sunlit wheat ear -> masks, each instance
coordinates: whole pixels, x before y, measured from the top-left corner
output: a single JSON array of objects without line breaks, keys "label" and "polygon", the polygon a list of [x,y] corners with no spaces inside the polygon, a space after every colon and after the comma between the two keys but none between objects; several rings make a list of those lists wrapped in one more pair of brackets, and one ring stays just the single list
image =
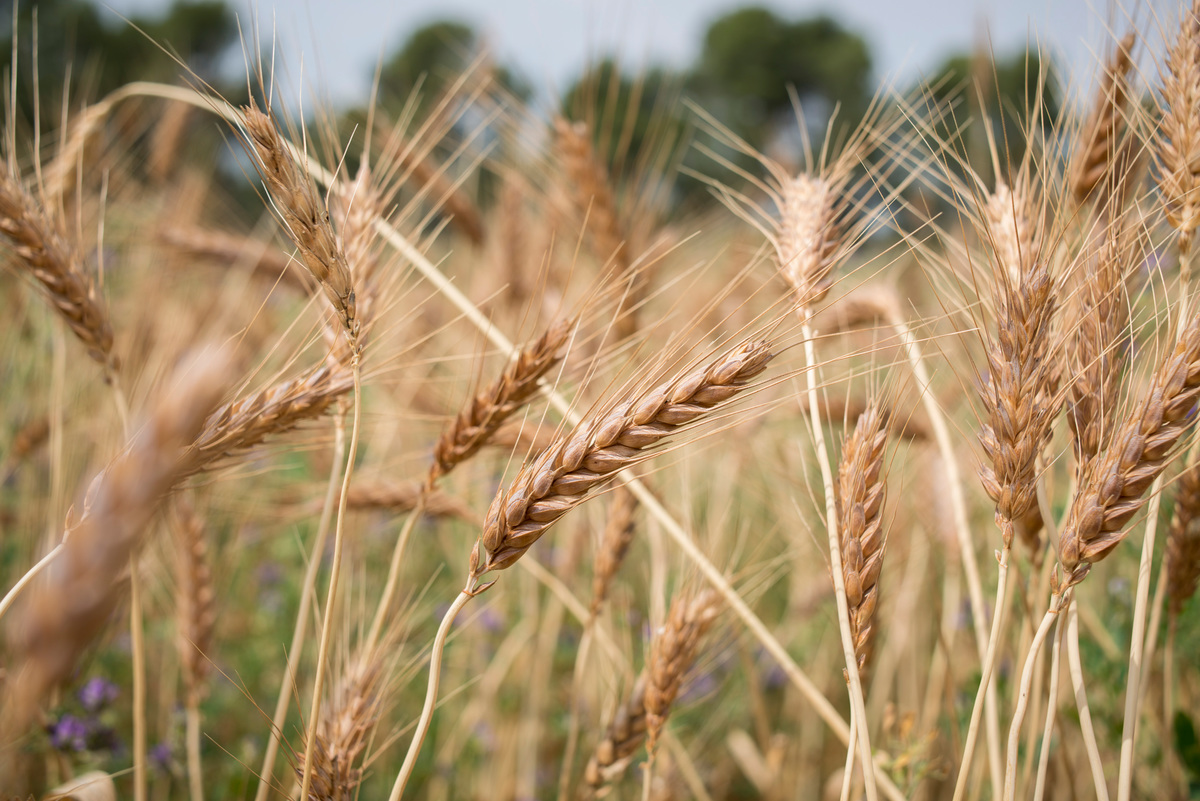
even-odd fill
[{"label": "sunlit wheat ear", "polygon": [[840,212],[842,207],[841,188],[822,177],[801,174],[782,181],[780,188],[780,217],[774,240],[778,268],[792,289],[798,308],[807,308],[823,299],[832,283],[832,272],[835,257],[841,245]]},{"label": "sunlit wheat ear", "polygon": [[[352,801],[358,797],[357,789],[362,782],[363,772],[359,766],[360,758],[379,720],[383,705],[382,666],[378,658],[354,658],[346,668],[345,674],[332,691],[330,701],[322,706],[321,718],[315,730],[316,743],[313,752],[312,782],[309,798],[313,801]],[[296,767],[297,776],[302,775],[303,765]]]},{"label": "sunlit wheat ear", "polygon": [[881,408],[872,400],[858,418],[853,432],[845,442],[838,471],[836,499],[839,535],[841,539],[842,570],[853,645],[860,675],[865,676],[873,653],[875,637],[874,613],[878,603],[878,582],[883,561],[885,540],[883,513],[886,489],[883,473],[887,431]]},{"label": "sunlit wheat ear", "polygon": [[39,203],[24,185],[5,168],[0,169],[0,234],[16,257],[13,263],[33,279],[59,314],[86,348],[90,356],[109,371],[115,371],[117,364],[113,349],[113,334],[107,310],[77,248],[64,234],[61,222],[56,215]]},{"label": "sunlit wheat ear", "polygon": [[1091,461],[1080,479],[1060,536],[1059,561],[1065,572],[1065,588],[1084,580],[1093,564],[1107,556],[1124,539],[1126,523],[1143,507],[1146,491],[1166,467],[1182,436],[1191,424],[1200,392],[1200,315],[1193,317],[1152,377],[1150,385],[1117,430],[1108,448]]},{"label": "sunlit wheat ear", "polygon": [[79,657],[104,627],[121,594],[121,576],[139,547],[153,515],[179,478],[183,456],[228,383],[229,359],[214,351],[206,351],[181,364],[177,377],[160,396],[124,453],[93,481],[85,513],[76,526],[67,533],[61,554],[51,563],[34,591],[20,625],[14,653],[24,663],[11,695],[27,713],[50,688],[68,679]]},{"label": "sunlit wheat ear", "polygon": [[554,121],[555,145],[563,166],[564,176],[568,182],[572,203],[581,219],[586,217],[587,227],[594,251],[603,260],[614,259],[620,275],[630,268],[629,245],[622,230],[607,169],[598,159],[592,145],[590,128],[585,122],[571,122],[560,117]]},{"label": "sunlit wheat ear", "polygon": [[1200,464],[1194,462],[1186,467],[1176,483],[1175,506],[1168,533],[1165,549],[1165,566],[1167,581],[1168,608],[1172,616],[1178,617],[1186,603],[1195,595],[1200,578]]},{"label": "sunlit wheat ear", "polygon": [[[370,167],[364,162],[359,168],[353,181],[342,182],[333,200],[334,212],[339,224],[338,242],[345,259],[354,289],[355,312],[359,329],[357,344],[360,348],[364,346],[371,329],[379,300],[377,296],[379,280],[377,276],[380,254],[375,223],[386,215],[384,193],[375,185]],[[329,320],[322,330],[331,349],[327,359],[331,364],[350,365],[352,361],[352,339],[340,335],[340,327]]]},{"label": "sunlit wheat ear", "polygon": [[174,525],[179,555],[177,560],[179,623],[179,646],[185,692],[188,698],[188,705],[194,707],[200,702],[205,694],[215,618],[215,598],[205,523],[189,502],[181,498],[175,501]]},{"label": "sunlit wheat ear", "polygon": [[773,342],[758,340],[743,343],[713,361],[650,390],[631,394],[585,416],[575,429],[523,466],[509,487],[495,497],[486,515],[482,536],[471,556],[472,577],[511,566],[565,513],[590,497],[592,492],[614,478],[617,472],[652,457],[666,438],[697,421],[748,387],[749,382],[764,371],[773,354]]},{"label": "sunlit wheat ear", "polygon": [[351,486],[347,496],[347,508],[361,510],[384,510],[399,514],[415,509],[424,492],[423,514],[433,517],[445,517],[457,519],[476,526],[482,523],[481,517],[461,498],[438,489],[430,490],[420,481],[402,482],[357,482]]},{"label": "sunlit wheat ear", "polygon": [[693,596],[680,596],[673,600],[666,622],[653,638],[646,669],[645,705],[647,721],[647,751],[653,752],[686,674],[694,662],[702,640],[715,621],[719,608],[719,598],[711,591],[705,591]]},{"label": "sunlit wheat ear", "polygon": [[[1082,128],[1076,145],[1070,179],[1071,189],[1076,201],[1082,203],[1092,197],[1098,186],[1119,187],[1127,177],[1120,173],[1130,166],[1127,158],[1123,157],[1119,141],[1128,93],[1127,79],[1133,63],[1132,52],[1136,39],[1136,33],[1131,31],[1117,43],[1117,47],[1105,69],[1104,75],[1098,87],[1091,111]],[[1108,198],[1103,196],[1096,198],[1098,205],[1103,205]]]},{"label": "sunlit wheat ear", "polygon": [[494,382],[470,400],[439,437],[434,449],[434,461],[429,474],[430,485],[440,477],[447,474],[489,442],[503,424],[538,393],[541,380],[560,363],[576,323],[575,319],[564,319],[555,323],[540,336],[522,348],[512,362]]},{"label": "sunlit wheat ear", "polygon": [[612,494],[612,499],[609,504],[607,521],[595,559],[593,574],[593,586],[589,612],[593,618],[597,616],[606,600],[613,581],[623,562],[633,540],[636,529],[634,516],[638,503],[636,497],[625,488],[619,487]]},{"label": "sunlit wheat ear", "polygon": [[1041,227],[1030,187],[1023,179],[1010,189],[1002,186],[988,199],[984,216],[994,255],[993,268],[994,300],[997,330],[986,346],[988,373],[980,393],[988,417],[980,432],[980,441],[989,462],[980,466],[980,477],[985,490],[995,504],[995,516],[1006,547],[1011,545],[1014,534],[1020,530],[1035,553],[1039,550],[1037,536],[1041,520],[1028,521],[1036,507],[1037,458],[1050,440],[1052,422],[1058,411],[1057,372],[1053,325],[1058,303],[1059,284],[1050,274],[1048,260],[1041,257],[1042,241]]},{"label": "sunlit wheat ear", "polygon": [[290,431],[305,422],[321,417],[338,398],[346,395],[353,387],[353,376],[347,369],[325,365],[310,370],[300,377],[279,383],[245,398],[224,405],[209,416],[185,456],[180,471],[180,479],[216,468],[262,443],[269,437]]},{"label": "sunlit wheat ear", "polygon": [[1200,82],[1200,2],[1183,11],[1177,39],[1169,54],[1163,79],[1161,119],[1153,145],[1158,181],[1169,223],[1179,231],[1179,246],[1184,253],[1190,250],[1193,234],[1200,221]]},{"label": "sunlit wheat ear", "polygon": [[1129,302],[1125,292],[1125,275],[1142,257],[1141,239],[1133,235],[1124,219],[1119,217],[1105,227],[1100,243],[1084,252],[1080,285],[1076,295],[1078,310],[1068,343],[1068,365],[1073,376],[1067,396],[1067,420],[1071,431],[1078,472],[1108,444],[1114,412],[1120,399],[1123,374],[1126,358],[1122,342],[1129,322]]},{"label": "sunlit wheat ear", "polygon": [[360,332],[354,284],[350,269],[340,243],[333,230],[326,204],[319,197],[306,168],[297,162],[295,153],[283,139],[272,117],[252,105],[242,109],[241,130],[248,142],[273,206],[289,236],[298,249],[302,262],[321,287],[331,304],[353,349],[357,351]]}]

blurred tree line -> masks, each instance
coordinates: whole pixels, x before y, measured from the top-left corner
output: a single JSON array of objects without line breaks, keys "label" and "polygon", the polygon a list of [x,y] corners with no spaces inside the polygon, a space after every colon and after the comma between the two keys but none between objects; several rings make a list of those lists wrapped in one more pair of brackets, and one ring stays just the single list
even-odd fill
[{"label": "blurred tree line", "polygon": [[[714,174],[713,154],[739,165],[749,165],[743,156],[705,135],[706,125],[690,130],[696,117],[681,99],[703,110],[751,146],[800,167],[806,139],[817,149],[827,132],[845,135],[870,109],[875,88],[870,49],[863,37],[830,17],[786,18],[765,7],[748,7],[729,12],[708,24],[696,62],[683,68],[652,67],[629,73],[612,57],[591,66],[566,87],[558,112],[591,123],[597,146],[618,178],[646,164],[636,154],[664,142],[697,140],[701,147],[686,148],[681,158],[704,174]],[[19,82],[18,109],[25,119],[31,118],[33,101],[30,71],[35,16],[42,112],[59,108],[64,88],[70,84],[68,96],[93,100],[131,80],[180,80],[182,69],[164,49],[174,54],[201,78],[214,84],[234,103],[245,99],[245,77],[221,85],[221,60],[239,47],[237,19],[223,0],[177,0],[161,13],[133,16],[128,23],[89,0],[23,0],[13,16],[13,0],[0,0],[0,38],[12,51],[14,18],[18,27],[15,52],[27,79]],[[967,117],[1016,130],[1029,110],[1041,67],[1035,55],[1022,52],[998,61],[967,53],[953,54],[931,73],[928,90],[907,93],[915,109],[947,108],[955,100],[954,114],[941,120],[939,133],[952,140]],[[462,20],[439,20],[412,32],[399,48],[385,57],[379,74],[378,105],[392,119],[407,113],[421,118],[455,77],[481,57],[486,45],[476,28]],[[527,100],[533,93],[512,65],[490,64],[491,73],[512,96]],[[1042,100],[1047,119],[1058,113],[1059,99],[1051,81]],[[363,108],[340,111],[346,131],[366,118]],[[683,192],[694,198],[702,193],[699,183],[684,181]],[[799,128],[795,105],[803,106],[805,131]],[[977,141],[957,141],[962,150],[979,145]],[[418,87],[422,101],[407,105]],[[1020,158],[1020,148],[1014,148],[1009,158]]]}]

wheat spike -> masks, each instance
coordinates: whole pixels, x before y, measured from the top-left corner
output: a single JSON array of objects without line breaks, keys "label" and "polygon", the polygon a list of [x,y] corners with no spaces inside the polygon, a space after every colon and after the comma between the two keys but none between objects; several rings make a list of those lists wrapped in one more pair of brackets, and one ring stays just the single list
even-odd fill
[{"label": "wheat spike", "polygon": [[1092,565],[1107,556],[1123,539],[1125,526],[1144,504],[1146,491],[1167,466],[1169,458],[1190,423],[1200,391],[1200,315],[1196,315],[1190,322],[1154,374],[1148,389],[1115,433],[1107,450],[1091,461],[1081,477],[1060,537],[1059,561],[1066,574],[1066,588],[1085,579]]},{"label": "wheat spike", "polygon": [[215,597],[204,521],[191,504],[182,498],[175,501],[175,528],[179,554],[177,565],[179,592],[180,629],[179,645],[183,670],[183,678],[189,706],[195,707],[203,698],[210,665],[210,653],[215,619]]},{"label": "wheat spike", "polygon": [[[752,379],[764,371],[773,355],[770,341],[753,341],[737,346],[714,361],[651,390],[622,400],[610,409],[587,416],[575,429],[523,466],[508,489],[496,495],[486,515],[481,539],[472,553],[472,576],[511,566],[551,525],[619,472],[651,456],[663,439],[696,421],[743,390]],[[486,549],[486,560],[479,550]]]},{"label": "wheat spike", "polygon": [[694,662],[701,641],[714,622],[718,611],[718,597],[709,589],[693,597],[687,596],[678,597],[672,602],[666,623],[653,639],[647,664],[647,679],[645,693],[645,703],[647,727],[647,749],[652,753],[686,674]]},{"label": "wheat spike", "polygon": [[326,294],[354,350],[359,346],[359,326],[355,289],[350,269],[340,243],[332,228],[326,206],[319,198],[307,171],[296,161],[292,151],[284,142],[272,117],[253,106],[242,108],[242,127],[256,157],[256,163],[273,202],[273,206],[293,242],[297,247],[304,264]]},{"label": "wheat spike", "polygon": [[94,480],[82,518],[66,535],[63,548],[32,595],[22,623],[18,651],[25,663],[13,694],[26,709],[52,687],[66,680],[84,649],[97,636],[120,597],[120,580],[155,511],[179,478],[185,452],[227,384],[228,359],[211,350],[194,357],[178,369],[179,377],[158,399],[144,425],[132,439],[127,450]]},{"label": "wheat spike", "polygon": [[853,433],[846,439],[838,471],[836,501],[839,534],[841,538],[842,571],[854,649],[860,675],[865,675],[872,657],[875,635],[873,617],[878,601],[878,582],[884,554],[885,537],[882,512],[887,489],[882,474],[887,435],[883,415],[877,404],[871,401],[857,421]]},{"label": "wheat spike", "polygon": [[1177,483],[1175,506],[1168,533],[1164,557],[1167,580],[1167,592],[1170,614],[1176,617],[1181,613],[1185,604],[1195,593],[1200,582],[1200,463],[1192,463],[1182,472]]},{"label": "wheat spike", "polygon": [[584,778],[587,796],[602,797],[610,791],[608,785],[617,779],[624,771],[632,757],[637,753],[645,740],[647,728],[645,701],[647,674],[643,671],[638,677],[625,703],[620,706],[606,730],[604,738],[597,746],[585,769]]},{"label": "wheat spike", "polygon": [[59,220],[38,202],[6,169],[0,172],[0,233],[9,243],[18,260],[39,285],[56,310],[87,349],[90,356],[107,370],[115,371],[117,364],[113,350],[113,335],[107,312],[77,250],[63,234]]},{"label": "wheat spike", "polygon": [[589,612],[593,618],[597,616],[605,601],[614,578],[624,560],[633,539],[635,531],[634,515],[638,504],[636,497],[624,487],[619,487],[613,492],[608,511],[608,519],[595,560],[592,596]]},{"label": "wheat spike", "polygon": [[421,494],[425,492],[423,513],[436,517],[449,517],[458,519],[473,525],[481,524],[482,520],[463,499],[437,489],[428,491],[420,481],[396,482],[354,483],[347,494],[347,508],[365,510],[379,509],[399,513],[410,511],[416,508]]},{"label": "wheat spike", "polygon": [[[377,659],[354,659],[348,668],[345,675],[332,692],[331,702],[324,705],[315,733],[316,741],[313,753],[312,782],[308,801],[352,801],[359,796],[356,791],[363,778],[363,770],[355,766],[379,720],[383,699],[380,684],[382,669]],[[296,767],[297,776],[303,775],[303,764]]]},{"label": "wheat spike", "polygon": [[832,284],[832,269],[840,245],[842,201],[839,187],[825,178],[802,173],[782,182],[778,190],[780,199],[780,218],[774,241],[778,268],[792,289],[799,308],[806,309],[823,298]]},{"label": "wheat spike", "polygon": [[1195,2],[1191,8],[1183,11],[1178,37],[1168,57],[1162,94],[1164,106],[1153,149],[1158,172],[1158,181],[1169,223],[1179,231],[1179,245],[1182,252],[1189,251],[1193,234],[1200,221],[1200,199],[1196,193],[1200,183],[1200,2]]},{"label": "wheat spike", "polygon": [[540,380],[561,361],[563,351],[574,328],[575,320],[565,319],[554,324],[539,337],[524,347],[496,381],[474,397],[444,430],[434,448],[434,459],[429,478],[430,485],[469,458],[485,445],[509,417],[528,402],[537,393]]},{"label": "wheat spike", "polygon": [[[1071,179],[1071,188],[1077,203],[1082,203],[1091,196],[1098,185],[1119,186],[1126,177],[1118,174],[1120,166],[1129,166],[1117,159],[1119,152],[1118,139],[1122,122],[1122,116],[1128,95],[1127,76],[1132,67],[1132,50],[1136,40],[1136,33],[1131,31],[1118,42],[1116,50],[1107,65],[1090,113],[1082,129],[1083,135],[1078,139]],[[1103,206],[1105,198],[1098,198],[1098,205]]]},{"label": "wheat spike", "polygon": [[1019,521],[1026,521],[1020,527],[1035,554],[1039,549],[1037,540],[1040,518],[1032,525],[1029,518],[1036,506],[1037,458],[1048,442],[1057,411],[1052,326],[1056,309],[1056,283],[1040,253],[1041,233],[1030,208],[1034,208],[1027,185],[1020,181],[1012,191],[1002,186],[989,200],[985,217],[996,255],[995,269],[997,334],[987,348],[988,380],[980,392],[989,420],[981,429],[980,442],[990,462],[979,467],[983,487],[995,504],[995,515],[1006,547],[1010,546]]}]

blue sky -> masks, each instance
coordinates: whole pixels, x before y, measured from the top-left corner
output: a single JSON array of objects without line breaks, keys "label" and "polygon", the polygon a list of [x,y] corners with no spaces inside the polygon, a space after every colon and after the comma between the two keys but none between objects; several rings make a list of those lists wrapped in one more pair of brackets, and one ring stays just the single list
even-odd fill
[{"label": "blue sky", "polygon": [[[541,90],[561,89],[592,58],[614,52],[630,67],[653,62],[684,66],[694,57],[707,23],[724,12],[745,4],[729,0],[396,0],[260,0],[254,3],[229,0],[245,23],[255,15],[265,36],[274,32],[290,90],[321,88],[338,101],[365,97],[377,58],[396,47],[414,27],[439,17],[460,17],[475,23],[502,61],[515,63]],[[988,36],[996,53],[1008,53],[1033,40],[1061,55],[1065,62],[1081,74],[1092,69],[1107,40],[1109,24],[1123,33],[1132,17],[1142,30],[1158,28],[1157,20],[1178,17],[1175,3],[1155,0],[1128,11],[1100,0],[852,0],[837,3],[815,0],[782,0],[760,3],[792,17],[829,12],[866,37],[876,57],[876,78],[907,84],[947,54]],[[165,8],[167,0],[106,0],[110,7],[125,14]]]}]

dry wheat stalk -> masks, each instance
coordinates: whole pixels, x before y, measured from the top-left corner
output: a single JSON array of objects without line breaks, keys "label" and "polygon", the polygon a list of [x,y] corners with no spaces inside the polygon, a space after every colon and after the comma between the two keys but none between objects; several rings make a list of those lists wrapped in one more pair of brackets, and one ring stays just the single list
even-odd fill
[{"label": "dry wheat stalk", "polygon": [[739,345],[708,364],[650,390],[619,401],[611,408],[589,414],[568,434],[523,466],[507,490],[496,495],[487,513],[481,538],[472,553],[471,576],[509,567],[560,517],[621,471],[650,457],[662,440],[699,419],[743,390],[752,379],[764,371],[773,354],[770,341],[752,341]]},{"label": "dry wheat stalk", "polygon": [[612,492],[612,499],[609,505],[607,523],[595,559],[592,596],[589,611],[591,618],[597,616],[606,599],[613,580],[625,558],[635,533],[634,516],[638,503],[634,495],[622,486]]},{"label": "dry wheat stalk", "polygon": [[[1076,201],[1081,203],[1090,197],[1098,185],[1119,186],[1126,176],[1118,174],[1121,167],[1129,167],[1128,162],[1122,163],[1116,159],[1121,151],[1118,141],[1128,90],[1126,83],[1128,74],[1132,67],[1132,50],[1136,40],[1135,32],[1131,31],[1117,43],[1117,49],[1106,66],[1104,76],[1099,86],[1092,110],[1082,129],[1083,134],[1077,141],[1070,184]],[[1106,198],[1100,197],[1097,204],[1102,206]]]},{"label": "dry wheat stalk", "polygon": [[[995,514],[1006,547],[1010,547],[1017,525],[1036,508],[1037,457],[1049,441],[1052,423],[1057,411],[1052,325],[1057,306],[1057,287],[1045,260],[1040,257],[1041,235],[1028,185],[1022,180],[1011,191],[1002,185],[990,199],[986,209],[986,223],[997,258],[995,273],[997,334],[987,347],[988,378],[980,393],[989,418],[980,431],[980,441],[990,463],[979,467],[984,489],[996,505]],[[1026,523],[1019,528],[1033,537],[1027,543],[1037,552],[1037,528]]]},{"label": "dry wheat stalk", "polygon": [[1105,447],[1111,432],[1106,428],[1119,401],[1125,358],[1121,340],[1128,324],[1128,303],[1124,290],[1124,276],[1128,265],[1137,263],[1142,255],[1125,227],[1123,219],[1119,218],[1106,227],[1102,241],[1093,253],[1085,254],[1083,274],[1077,296],[1079,307],[1077,321],[1068,344],[1068,359],[1074,377],[1067,395],[1067,418],[1079,470]]},{"label": "dry wheat stalk", "polygon": [[1117,430],[1107,450],[1091,461],[1081,477],[1060,537],[1059,561],[1065,572],[1065,589],[1083,580],[1093,564],[1108,555],[1124,537],[1125,524],[1143,507],[1145,492],[1166,467],[1177,444],[1190,424],[1200,390],[1200,314],[1193,317],[1154,374],[1148,389]]},{"label": "dry wheat stalk", "polygon": [[175,529],[179,552],[177,568],[179,590],[179,645],[188,707],[196,707],[205,695],[205,685],[210,666],[209,654],[211,647],[215,617],[215,598],[204,521],[189,502],[180,497],[175,503]]},{"label": "dry wheat stalk", "polygon": [[621,705],[607,728],[604,739],[598,744],[585,769],[584,778],[587,796],[602,797],[609,791],[608,785],[617,779],[624,771],[632,757],[637,753],[645,740],[647,728],[645,697],[647,674],[643,671],[638,677],[625,703]]},{"label": "dry wheat stalk", "polygon": [[41,287],[57,311],[87,349],[90,356],[108,370],[115,370],[117,365],[113,351],[113,335],[107,312],[98,294],[91,275],[85,269],[82,258],[71,242],[64,236],[58,217],[41,205],[6,169],[0,172],[0,233],[9,243],[18,260]]},{"label": "dry wheat stalk", "polygon": [[1195,593],[1200,582],[1200,463],[1193,463],[1186,468],[1179,477],[1175,499],[1175,506],[1165,546],[1165,565],[1170,614],[1174,617],[1178,616],[1187,602]]},{"label": "dry wheat stalk", "polygon": [[253,106],[242,108],[242,129],[256,156],[256,163],[273,202],[273,206],[293,242],[297,247],[304,264],[325,293],[339,319],[353,350],[357,351],[360,332],[354,282],[344,253],[331,225],[325,203],[320,200],[307,170],[297,163],[292,151],[282,138],[272,117]]},{"label": "dry wheat stalk", "polygon": [[839,534],[841,538],[842,570],[854,649],[860,675],[865,676],[872,655],[875,637],[873,617],[878,601],[878,581],[883,560],[885,541],[882,512],[887,489],[882,474],[887,435],[883,413],[873,400],[858,418],[853,433],[846,439],[838,472],[836,497]]},{"label": "dry wheat stalk", "polygon": [[1164,106],[1153,149],[1158,172],[1158,182],[1163,198],[1167,219],[1179,232],[1179,248],[1185,253],[1189,251],[1193,234],[1200,221],[1200,199],[1197,194],[1200,183],[1200,2],[1195,2],[1191,9],[1183,11],[1178,38],[1168,57],[1162,95]]},{"label": "dry wheat stalk", "polygon": [[483,447],[509,417],[536,395],[542,378],[561,361],[563,351],[574,329],[575,319],[564,319],[555,323],[538,338],[525,346],[498,379],[472,399],[442,433],[434,449],[434,458],[429,477],[429,485],[448,473]]},{"label": "dry wheat stalk", "polygon": [[647,750],[652,753],[684,678],[694,661],[701,641],[715,620],[718,610],[718,598],[712,590],[706,590],[694,596],[681,596],[673,600],[666,623],[653,639],[647,664],[647,677],[645,696]]},{"label": "dry wheat stalk", "polygon": [[184,454],[227,385],[228,359],[211,350],[194,357],[178,369],[179,378],[161,394],[147,420],[124,453],[94,480],[82,518],[67,534],[60,555],[49,566],[31,598],[23,619],[17,652],[25,661],[13,695],[27,712],[47,690],[68,678],[78,657],[101,630],[120,597],[120,576],[124,573],[156,509],[180,477]]},{"label": "dry wheat stalk", "polygon": [[[356,764],[379,720],[383,698],[380,686],[382,670],[378,659],[360,659],[352,660],[345,675],[333,691],[331,702],[324,705],[315,733],[316,742],[313,752],[312,782],[309,793],[309,801],[351,801],[358,797],[356,790],[362,780],[362,771]],[[301,776],[303,766],[297,766],[296,773]]]},{"label": "dry wheat stalk", "polygon": [[436,517],[452,517],[474,525],[482,524],[482,520],[463,499],[437,489],[427,490],[422,482],[416,481],[395,482],[356,483],[351,486],[347,496],[347,507],[351,509],[367,510],[378,509],[401,513],[415,509],[423,492],[425,493],[423,513]]},{"label": "dry wheat stalk", "polygon": [[213,468],[225,459],[260,444],[269,436],[289,431],[305,421],[321,417],[338,398],[347,394],[353,387],[353,376],[344,369],[324,365],[311,369],[299,378],[278,383],[249,397],[226,404],[210,415],[186,456],[180,474],[182,478]]}]

